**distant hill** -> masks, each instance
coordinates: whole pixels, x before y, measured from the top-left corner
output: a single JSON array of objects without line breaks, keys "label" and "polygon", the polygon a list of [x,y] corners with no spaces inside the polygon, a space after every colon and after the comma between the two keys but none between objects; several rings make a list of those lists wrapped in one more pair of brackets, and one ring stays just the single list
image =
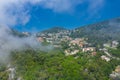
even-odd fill
[{"label": "distant hill", "polygon": [[56,33],[60,31],[66,30],[68,30],[62,27],[54,27],[52,28],[51,28],[47,30],[42,31],[42,33]]},{"label": "distant hill", "polygon": [[18,30],[12,29],[11,29],[9,33],[9,34],[19,37],[27,37],[31,35],[31,33],[27,32],[26,33],[17,31]]},{"label": "distant hill", "polygon": [[85,26],[80,27],[75,29],[76,30],[72,30],[72,32],[71,37],[75,38],[80,37],[87,37],[89,42],[96,43],[102,43],[107,42],[112,40],[116,40],[120,41],[120,18],[116,18],[114,19],[108,20],[101,22],[93,24],[92,24]]}]

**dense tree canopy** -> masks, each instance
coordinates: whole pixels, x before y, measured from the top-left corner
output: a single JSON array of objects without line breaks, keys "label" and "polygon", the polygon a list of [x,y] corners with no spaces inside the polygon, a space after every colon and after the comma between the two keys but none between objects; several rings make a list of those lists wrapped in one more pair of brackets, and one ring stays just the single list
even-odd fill
[{"label": "dense tree canopy", "polygon": [[[15,51],[11,53],[11,64],[16,67],[16,77],[19,76],[20,76],[25,80],[109,80],[109,74],[111,74],[113,70],[114,70],[116,65],[120,64],[120,61],[113,60],[109,62],[103,60],[102,61],[100,57],[101,53],[98,52],[96,56],[91,56],[86,53],[78,53],[78,58],[73,57],[75,56],[65,56],[62,52],[58,50],[54,50],[49,52],[44,52],[37,50],[35,51],[31,49],[27,49],[29,50],[19,51]],[[7,80],[5,79],[9,76],[8,75],[5,71],[5,67],[0,66],[0,78],[3,80]]]}]

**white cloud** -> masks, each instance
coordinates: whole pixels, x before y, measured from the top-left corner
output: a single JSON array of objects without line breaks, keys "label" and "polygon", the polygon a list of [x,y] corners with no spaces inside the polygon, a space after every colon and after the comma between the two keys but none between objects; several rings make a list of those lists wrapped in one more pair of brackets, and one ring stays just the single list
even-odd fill
[{"label": "white cloud", "polygon": [[104,6],[105,0],[41,0],[40,5],[41,7],[53,10],[55,12],[69,12],[73,10],[79,5],[83,5],[88,4],[88,5],[87,9],[83,10],[86,12],[95,14]]},{"label": "white cloud", "polygon": [[35,6],[36,5],[38,5],[43,8],[50,9],[55,12],[59,13],[66,12],[70,12],[74,10],[75,10],[75,8],[79,5],[84,5],[85,2],[88,3],[88,9],[85,11],[89,10],[87,11],[90,12],[92,11],[93,15],[95,13],[102,8],[103,5],[105,0],[96,0],[98,1],[92,0],[0,0],[0,24],[5,24],[11,26],[13,26],[17,24],[23,24],[23,25],[27,23],[29,20],[31,15],[29,13],[29,8],[25,7],[28,6],[28,3]]},{"label": "white cloud", "polygon": [[[18,18],[19,17],[21,16],[21,15],[18,14],[21,14],[17,11],[23,11],[23,10],[22,6],[24,5],[20,5],[17,3],[20,3],[15,0],[0,0],[0,24],[2,24],[9,25],[9,26],[17,24]],[[24,15],[27,15],[25,14],[23,15],[22,13],[22,16],[23,16],[28,17]],[[22,19],[22,17],[20,18]],[[18,5],[18,6],[17,7],[17,5]]]},{"label": "white cloud", "polygon": [[3,24],[9,26],[13,26],[17,24],[26,24],[29,20],[30,17],[29,12],[29,8],[28,10],[26,6],[27,4],[28,3],[33,4],[33,5],[41,1],[42,0],[0,0],[0,24]]},{"label": "white cloud", "polygon": [[51,9],[55,12],[64,12],[68,11],[69,12],[71,10],[75,9],[75,8],[77,5],[82,3],[84,1],[80,0],[42,0],[41,2],[41,6],[45,8]]}]

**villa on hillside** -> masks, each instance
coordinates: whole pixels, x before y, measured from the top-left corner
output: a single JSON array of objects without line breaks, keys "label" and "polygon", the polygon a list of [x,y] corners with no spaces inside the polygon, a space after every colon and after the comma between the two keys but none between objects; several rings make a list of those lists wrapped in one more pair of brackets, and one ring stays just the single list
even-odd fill
[{"label": "villa on hillside", "polygon": [[85,52],[91,52],[95,51],[95,47],[86,47],[88,48],[83,48],[82,51]]}]

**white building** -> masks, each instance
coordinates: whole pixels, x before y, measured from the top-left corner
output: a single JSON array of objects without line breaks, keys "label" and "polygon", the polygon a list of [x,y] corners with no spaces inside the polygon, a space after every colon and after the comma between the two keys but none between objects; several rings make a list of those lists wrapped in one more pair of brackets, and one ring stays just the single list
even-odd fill
[{"label": "white building", "polygon": [[104,55],[103,56],[102,54],[101,59],[106,61],[109,62],[110,60],[110,58]]}]

